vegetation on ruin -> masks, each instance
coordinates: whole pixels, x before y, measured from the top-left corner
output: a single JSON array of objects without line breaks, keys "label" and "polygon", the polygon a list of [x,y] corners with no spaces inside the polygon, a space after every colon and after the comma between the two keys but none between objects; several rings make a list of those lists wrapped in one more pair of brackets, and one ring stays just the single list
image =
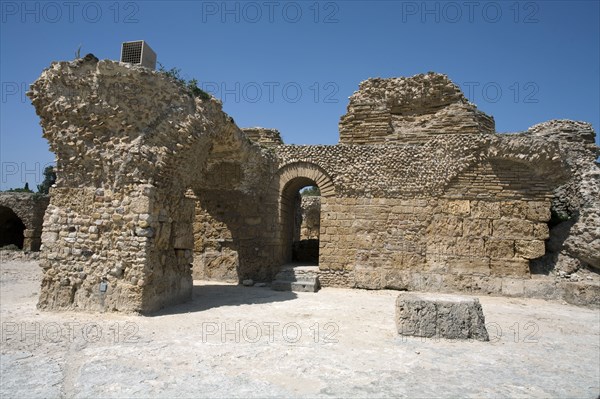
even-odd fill
[{"label": "vegetation on ruin", "polygon": [[29,193],[33,193],[33,192],[29,187],[29,186],[28,182],[26,182],[23,188],[12,188],[8,190],[5,191],[10,192],[20,192]]},{"label": "vegetation on ruin", "polygon": [[174,67],[170,69],[166,69],[162,63],[158,62],[159,67],[158,71],[168,77],[174,80],[183,86],[187,89],[192,93],[194,97],[198,97],[203,100],[208,100],[211,96],[200,88],[198,85],[198,79],[192,79],[188,81],[185,78],[181,77],[181,70]]},{"label": "vegetation on ruin", "polygon": [[44,179],[41,184],[37,185],[38,194],[39,193],[43,194],[47,194],[49,193],[49,189],[56,181],[56,174],[53,167],[51,166],[47,166],[44,170],[43,175],[44,173]]}]

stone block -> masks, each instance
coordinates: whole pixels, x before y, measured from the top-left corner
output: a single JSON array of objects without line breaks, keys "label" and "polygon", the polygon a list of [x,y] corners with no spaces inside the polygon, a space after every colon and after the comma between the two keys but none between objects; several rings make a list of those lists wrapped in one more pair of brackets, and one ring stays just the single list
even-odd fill
[{"label": "stone block", "polygon": [[456,274],[465,274],[490,275],[490,260],[488,257],[480,256],[459,256],[448,259],[448,266],[451,273]]},{"label": "stone block", "polygon": [[498,239],[492,238],[487,238],[485,241],[485,254],[493,258],[513,258],[515,253],[515,241],[513,240]]},{"label": "stone block", "polygon": [[385,285],[383,278],[382,271],[378,270],[363,268],[355,270],[355,282],[356,288],[371,289],[382,289]]},{"label": "stone block", "polygon": [[436,215],[433,219],[427,230],[429,234],[437,236],[443,236],[458,237],[462,236],[463,232],[463,224],[462,219],[454,216],[440,215]]},{"label": "stone block", "polygon": [[500,202],[480,201],[471,201],[471,216],[477,218],[481,218],[496,219],[500,218]]},{"label": "stone block", "polygon": [[53,243],[57,241],[58,237],[58,233],[54,232],[49,232],[45,230],[42,233],[41,238],[43,243]]},{"label": "stone block", "polygon": [[452,295],[436,294],[403,293],[398,296],[396,303],[396,325],[399,335],[453,339],[476,339],[482,341],[490,341],[485,325],[485,320],[481,306],[477,298]]},{"label": "stone block", "polygon": [[482,238],[472,237],[461,237],[456,240],[456,246],[454,249],[454,254],[458,255],[467,256],[484,256],[484,241]]},{"label": "stone block", "polygon": [[534,223],[523,219],[507,218],[503,218],[492,222],[492,234],[494,237],[507,239],[514,238],[523,238],[530,239],[533,235],[533,229]]},{"label": "stone block", "polygon": [[557,284],[555,279],[544,276],[544,278],[534,278],[527,280],[523,281],[524,287],[524,291],[523,293],[525,297],[535,298],[554,299],[558,299],[559,295],[559,290],[557,290]]},{"label": "stone block", "polygon": [[529,209],[527,201],[503,201],[498,204],[500,204],[500,211],[501,217],[506,217],[523,219],[527,219]]},{"label": "stone block", "polygon": [[544,240],[548,239],[549,237],[549,228],[547,224],[543,223],[536,223],[535,225],[534,223],[533,234],[533,238]]},{"label": "stone block", "polygon": [[490,261],[490,267],[492,275],[503,276],[513,276],[530,277],[529,261],[525,259],[496,259],[492,258]]},{"label": "stone block", "polygon": [[146,196],[139,196],[141,197],[134,198],[131,200],[130,209],[132,212],[141,214],[142,213],[149,213],[150,207],[150,199]]},{"label": "stone block", "polygon": [[562,298],[568,303],[575,305],[592,305],[596,307],[600,306],[600,285],[591,283],[579,282],[564,282],[561,287]]},{"label": "stone block", "polygon": [[515,246],[516,254],[526,259],[534,259],[543,256],[545,253],[545,245],[544,241],[538,240],[515,240]]},{"label": "stone block", "polygon": [[491,223],[489,219],[472,219],[468,218],[463,220],[463,236],[468,237],[483,237],[491,235]]},{"label": "stone block", "polygon": [[442,203],[442,212],[447,213],[452,215],[463,216],[468,216],[470,213],[470,200],[449,200]]},{"label": "stone block", "polygon": [[526,204],[528,204],[527,214],[526,216],[528,220],[545,222],[550,220],[551,214],[551,205],[549,201],[530,201]]}]

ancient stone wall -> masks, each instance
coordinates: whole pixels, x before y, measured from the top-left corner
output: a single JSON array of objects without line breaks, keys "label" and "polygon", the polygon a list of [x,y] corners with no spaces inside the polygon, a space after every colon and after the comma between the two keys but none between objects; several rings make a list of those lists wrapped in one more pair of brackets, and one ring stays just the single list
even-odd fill
[{"label": "ancient stone wall", "polygon": [[302,196],[299,211],[300,226],[299,237],[300,240],[304,240],[319,239],[320,225],[321,202],[319,196]]},{"label": "ancient stone wall", "polygon": [[194,238],[195,193],[202,191],[215,180],[212,171],[225,163],[244,173],[229,183],[249,197],[260,194],[262,177],[269,171],[269,154],[257,145],[253,145],[221,109],[221,104],[214,99],[196,98],[181,85],[162,74],[141,67],[109,61],[100,61],[89,55],[76,61],[53,63],[31,87],[29,95],[41,120],[44,133],[57,157],[57,179],[44,220],[42,255],[40,261],[44,274],[39,306],[44,309],[101,309],[123,311],[149,312],[170,304],[187,300],[191,297]]},{"label": "ancient stone wall", "polygon": [[[44,214],[49,202],[49,196],[31,193],[5,192],[0,192],[0,234],[0,247],[14,241],[14,234],[22,234],[21,238],[22,242],[21,249],[28,251],[39,251],[41,243],[42,226]],[[22,229],[18,229],[18,226],[14,226],[16,221],[17,225],[19,221],[22,223]],[[12,230],[22,230],[20,233]],[[14,220],[15,215],[19,220]]]},{"label": "ancient stone wall", "polygon": [[[152,70],[88,57],[80,61],[52,64],[33,85],[29,94],[41,119],[44,133],[57,157],[57,180],[44,221],[43,245],[40,263],[45,271],[39,305],[45,309],[101,309],[146,312],[190,298],[192,278],[270,281],[282,265],[293,260],[296,231],[296,206],[301,188],[317,185],[321,192],[318,261],[322,286],[477,292],[593,300],[594,292],[546,280],[542,283],[530,278],[561,263],[545,249],[553,214],[565,208],[575,235],[566,235],[558,255],[594,266],[598,226],[597,167],[590,158],[597,151],[588,125],[549,123],[520,134],[494,135],[493,119],[477,110],[444,75],[430,74],[410,78],[363,81],[340,125],[340,146],[284,146],[274,130],[258,128],[241,131],[223,111],[218,100],[194,98],[183,86]],[[109,283],[105,294],[98,290],[102,281]]]},{"label": "ancient stone wall", "polygon": [[585,279],[586,270],[600,271],[600,165],[594,161],[600,154],[600,150],[595,144],[595,132],[590,124],[566,120],[554,120],[533,126],[525,133],[558,143],[562,153],[573,173],[570,179],[554,191],[552,198],[552,216],[547,255],[535,264],[538,271],[546,273],[556,272],[572,281]]},{"label": "ancient stone wall", "polygon": [[279,145],[284,144],[279,131],[275,129],[270,129],[259,127],[252,127],[250,128],[242,128],[242,130],[250,140],[263,146],[270,147]]},{"label": "ancient stone wall", "polygon": [[359,90],[351,96],[346,115],[342,116],[339,126],[341,144],[377,144],[392,143],[398,141],[420,143],[429,140],[429,134],[452,133],[466,134],[471,133],[495,133],[495,124],[493,118],[477,110],[476,106],[468,102],[460,89],[444,75],[433,73],[427,73],[405,78],[393,78],[389,79],[373,78],[360,83]]}]

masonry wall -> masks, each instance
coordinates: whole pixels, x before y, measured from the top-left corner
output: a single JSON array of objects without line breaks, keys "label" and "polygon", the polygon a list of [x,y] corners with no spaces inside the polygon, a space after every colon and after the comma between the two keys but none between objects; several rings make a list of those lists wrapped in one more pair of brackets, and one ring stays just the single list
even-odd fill
[{"label": "masonry wall", "polygon": [[280,243],[276,240],[277,220],[277,209],[254,197],[235,191],[206,190],[198,193],[196,201],[194,227],[194,255],[193,278],[200,279],[239,282],[247,278],[252,278],[258,281],[270,281],[277,269],[275,260],[280,254]]},{"label": "masonry wall", "polygon": [[[385,147],[388,157],[379,157],[380,146],[280,146],[277,151],[282,162],[311,162],[327,171],[334,182],[336,195],[324,199],[321,206],[320,254],[319,258],[320,280],[323,285],[369,288],[422,289],[502,292],[502,281],[530,279],[530,261],[544,255],[548,231],[553,183],[560,175],[551,176],[541,167],[553,157],[556,149],[545,148],[547,159],[538,159],[538,167],[533,167],[525,161],[527,155],[516,156],[500,151],[493,157],[485,156],[491,143],[477,142],[483,146],[478,148],[468,137],[446,136],[443,152],[436,153],[441,159],[432,158],[431,145],[390,145]],[[494,148],[514,151],[518,148],[535,147],[540,144],[521,136],[492,137]],[[406,169],[395,167],[407,152],[413,156]],[[330,164],[331,160],[353,158],[352,164],[338,163]],[[388,165],[397,169],[396,174],[383,174]],[[443,179],[427,178],[437,168],[444,168],[435,173]],[[463,152],[463,156],[454,156],[454,150]],[[348,170],[360,170],[360,175]]]},{"label": "masonry wall", "polygon": [[[558,288],[531,281],[530,265],[545,253],[551,202],[556,200],[556,189],[570,180],[579,144],[565,152],[562,139],[549,139],[568,130],[568,140],[578,136],[582,126],[542,126],[531,132],[514,135],[493,135],[493,120],[470,104],[455,85],[442,75],[428,74],[405,79],[364,81],[340,124],[341,144],[332,146],[293,146],[280,144],[278,131],[258,128],[242,132],[214,98],[195,98],[187,89],[162,74],[139,67],[98,59],[91,55],[75,61],[56,63],[44,71],[28,93],[41,119],[44,133],[57,157],[57,179],[44,220],[40,264],[44,271],[39,307],[43,309],[74,309],[148,312],[191,298],[192,278],[270,281],[284,263],[292,260],[294,206],[299,188],[317,184],[321,191],[319,266],[321,283],[326,286],[445,291],[463,291],[552,297]],[[597,206],[573,206],[586,212],[578,222],[579,240],[572,243],[572,253],[595,264],[598,256],[585,248],[594,248]],[[597,204],[593,183],[599,174],[586,163],[596,147],[588,143],[585,172],[570,191],[586,192],[569,202],[569,207],[582,198]],[[587,141],[591,127],[583,129]],[[395,85],[401,88],[386,94]],[[564,295],[578,297],[576,291]]]}]

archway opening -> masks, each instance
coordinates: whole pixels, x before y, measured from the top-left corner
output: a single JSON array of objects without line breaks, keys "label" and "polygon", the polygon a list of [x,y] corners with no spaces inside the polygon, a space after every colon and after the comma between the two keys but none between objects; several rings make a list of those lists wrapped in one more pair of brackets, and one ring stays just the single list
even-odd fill
[{"label": "archway opening", "polygon": [[282,211],[283,215],[286,262],[301,263],[308,265],[318,265],[319,257],[320,213],[320,191],[316,182],[312,179],[301,177],[295,177],[285,187],[282,194]]},{"label": "archway opening", "polygon": [[24,239],[24,234],[25,226],[20,218],[15,214],[13,210],[7,207],[0,206],[0,247],[4,247],[13,245],[20,249],[23,249]]}]

